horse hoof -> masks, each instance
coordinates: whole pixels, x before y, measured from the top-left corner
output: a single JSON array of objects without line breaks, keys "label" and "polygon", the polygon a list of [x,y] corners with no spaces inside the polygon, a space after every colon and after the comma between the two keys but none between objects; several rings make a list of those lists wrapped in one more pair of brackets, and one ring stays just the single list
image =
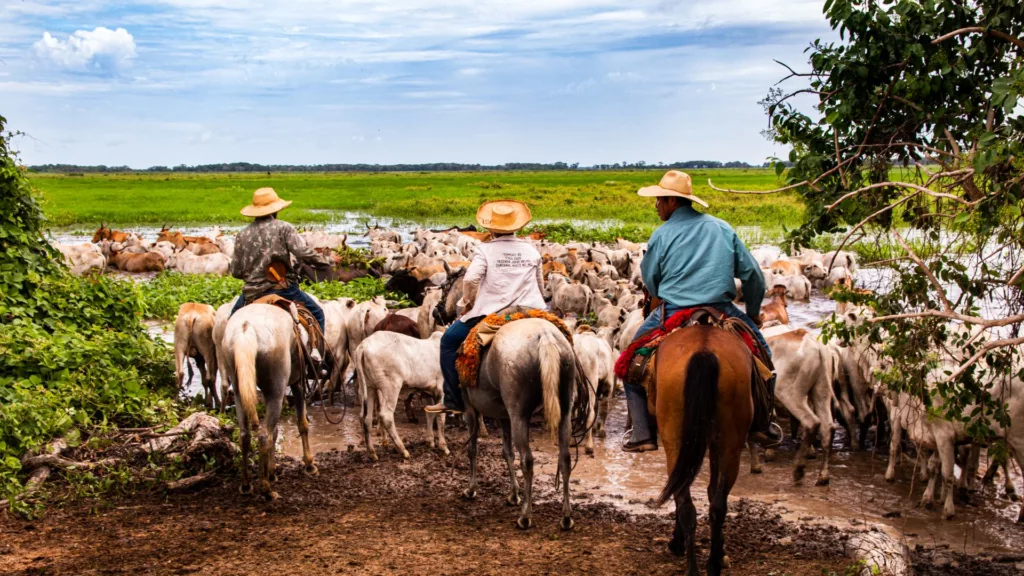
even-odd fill
[{"label": "horse hoof", "polygon": [[517,494],[507,496],[506,503],[509,506],[519,506],[522,502],[522,498]]},{"label": "horse hoof", "polygon": [[410,453],[407,451],[403,451],[402,453],[403,459],[404,459],[408,460],[410,457]]},{"label": "horse hoof", "polygon": [[763,469],[759,467],[757,468],[753,468],[750,470],[750,474],[758,475],[763,473]]},{"label": "horse hoof", "polygon": [[368,455],[371,461],[375,463],[379,461],[379,459],[375,452],[369,452]]},{"label": "horse hoof", "polygon": [[948,512],[943,514],[943,519],[947,521],[951,520],[954,518],[954,514],[952,512]]},{"label": "horse hoof", "polygon": [[251,483],[243,483],[240,487],[240,493],[244,495],[250,495],[253,491],[253,487]]},{"label": "horse hoof", "polygon": [[817,480],[816,485],[817,486],[828,486],[830,483],[830,479],[827,477],[822,477]]},{"label": "horse hoof", "polygon": [[765,461],[770,462],[774,462],[777,458],[777,451],[773,449],[766,449],[764,456]]},{"label": "horse hoof", "polygon": [[278,476],[276,472],[274,472],[269,475],[269,482],[274,483],[278,482]]},{"label": "horse hoof", "polygon": [[589,447],[585,448],[585,454],[590,456],[593,457],[594,455],[594,448],[592,447]]},{"label": "horse hoof", "polygon": [[1021,499],[1020,498],[1015,492],[1007,492],[1006,497],[1009,500],[1013,502],[1017,502]]},{"label": "horse hoof", "polygon": [[467,500],[475,500],[478,492],[474,489],[465,489],[462,494],[463,498]]},{"label": "horse hoof", "polygon": [[886,476],[884,480],[886,481],[884,482],[891,484],[895,482],[895,477],[890,477]]},{"label": "horse hoof", "polygon": [[685,549],[682,543],[677,541],[675,538],[668,543],[668,548],[671,554],[681,557],[685,554]]},{"label": "horse hoof", "polygon": [[526,517],[520,517],[516,523],[517,528],[524,530],[531,528],[532,522],[530,518]]},{"label": "horse hoof", "polygon": [[317,466],[312,463],[304,468],[305,474],[312,476],[318,476],[319,472]]},{"label": "horse hoof", "polygon": [[275,491],[269,491],[271,492],[266,493],[264,497],[267,502],[271,502],[276,500],[280,498],[279,494]]},{"label": "horse hoof", "polygon": [[449,456],[450,454],[450,452],[448,448],[446,447],[442,449],[442,451],[445,456]]},{"label": "horse hoof", "polygon": [[574,525],[574,521],[569,517],[563,517],[560,522],[559,526],[560,526],[561,530],[565,531],[569,531],[573,529]]},{"label": "horse hoof", "polygon": [[802,467],[795,467],[793,473],[794,483],[800,483],[803,479],[805,475],[805,469]]}]

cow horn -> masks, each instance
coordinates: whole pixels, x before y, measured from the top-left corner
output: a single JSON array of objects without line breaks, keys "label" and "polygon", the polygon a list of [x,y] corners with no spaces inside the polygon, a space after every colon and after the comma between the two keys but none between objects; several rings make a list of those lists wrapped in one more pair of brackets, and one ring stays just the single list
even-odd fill
[{"label": "cow horn", "polygon": [[342,243],[342,247],[346,249],[347,250],[348,249],[347,242],[347,238],[348,236],[346,232],[343,237]]}]

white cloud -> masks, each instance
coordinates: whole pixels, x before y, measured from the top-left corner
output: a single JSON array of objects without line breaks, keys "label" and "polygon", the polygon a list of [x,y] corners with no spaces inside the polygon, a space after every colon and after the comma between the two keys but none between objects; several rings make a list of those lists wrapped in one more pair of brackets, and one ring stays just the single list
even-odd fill
[{"label": "white cloud", "polygon": [[44,32],[42,38],[33,45],[36,55],[41,59],[55,63],[64,68],[76,70],[115,70],[127,67],[136,55],[136,45],[133,37],[124,27],[113,30],[103,27],[98,27],[92,31],[78,30],[64,41],[53,36],[48,32]]}]

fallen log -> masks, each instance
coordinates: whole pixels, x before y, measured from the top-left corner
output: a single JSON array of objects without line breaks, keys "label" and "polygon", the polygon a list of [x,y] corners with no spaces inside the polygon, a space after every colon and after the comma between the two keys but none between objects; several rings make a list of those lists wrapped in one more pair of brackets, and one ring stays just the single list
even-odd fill
[{"label": "fallen log", "polygon": [[176,437],[184,435],[193,434],[192,442],[199,442],[204,440],[220,438],[225,435],[218,419],[204,412],[196,412],[183,420],[177,425],[158,437],[149,440],[143,444],[143,450],[149,453],[166,451],[174,444]]},{"label": "fallen log", "polygon": [[41,455],[23,458],[21,462],[23,469],[32,470],[44,466],[49,466],[62,469],[83,469],[88,470],[99,467],[112,465],[120,461],[118,458],[108,458],[92,462],[75,461],[61,456],[57,454],[45,454]]}]

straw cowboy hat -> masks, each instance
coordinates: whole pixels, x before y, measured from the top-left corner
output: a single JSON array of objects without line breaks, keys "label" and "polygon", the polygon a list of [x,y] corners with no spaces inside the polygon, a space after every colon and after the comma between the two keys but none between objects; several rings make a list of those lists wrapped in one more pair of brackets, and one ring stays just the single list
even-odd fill
[{"label": "straw cowboy hat", "polygon": [[524,203],[511,200],[500,200],[483,203],[477,211],[476,218],[478,224],[493,233],[513,233],[523,228],[531,221],[532,217],[530,210]]},{"label": "straw cowboy hat", "polygon": [[672,170],[665,174],[658,185],[645,187],[638,190],[638,195],[644,197],[677,197],[689,200],[707,208],[708,204],[703,200],[692,194],[692,182],[690,176],[683,172]]},{"label": "straw cowboy hat", "polygon": [[293,202],[280,199],[276,193],[271,187],[257,189],[253,194],[253,198],[252,203],[241,210],[242,215],[250,217],[258,217],[265,216],[276,213],[289,206]]}]

